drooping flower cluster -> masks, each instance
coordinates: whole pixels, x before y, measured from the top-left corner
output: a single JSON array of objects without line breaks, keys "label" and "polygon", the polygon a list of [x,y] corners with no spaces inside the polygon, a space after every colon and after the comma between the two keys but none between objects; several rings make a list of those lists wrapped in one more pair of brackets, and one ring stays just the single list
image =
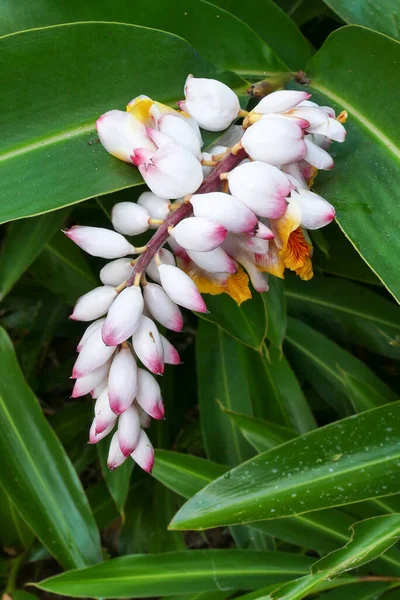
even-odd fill
[{"label": "drooping flower cluster", "polygon": [[[108,465],[113,470],[131,456],[144,470],[151,471],[155,454],[145,431],[151,417],[158,419],[165,417],[159,384],[151,373],[162,376],[165,364],[180,364],[178,352],[159,331],[155,322],[172,331],[181,331],[183,319],[179,306],[206,313],[206,306],[200,292],[215,294],[226,292],[239,303],[251,297],[249,278],[256,291],[268,290],[267,273],[282,277],[286,267],[296,271],[304,280],[312,277],[311,246],[306,230],[322,228],[336,217],[333,206],[309,189],[318,169],[332,169],[333,161],[327,150],[332,140],[342,142],[345,136],[344,114],[336,118],[333,110],[310,102],[308,93],[301,91],[277,91],[262,99],[250,113],[241,110],[238,98],[228,87],[218,81],[188,77],[185,86],[185,100],[179,103],[180,112],[143,96],[131,100],[126,111],[111,110],[96,121],[99,137],[106,150],[121,160],[137,166],[150,191],[142,194],[137,202],[120,202],[112,210],[113,230],[81,226],[72,227],[65,233],[89,254],[111,260],[100,271],[101,285],[79,299],[71,316],[75,320],[92,321],[81,339],[72,376],[76,379],[73,398],[89,393],[96,399],[89,442],[96,443],[116,428],[110,446]],[[244,117],[242,126],[233,125],[214,148],[203,154],[200,128],[221,132],[239,117]],[[146,246],[136,248],[124,237],[137,235],[149,229],[158,229]],[[172,252],[162,246],[169,244]]]}]

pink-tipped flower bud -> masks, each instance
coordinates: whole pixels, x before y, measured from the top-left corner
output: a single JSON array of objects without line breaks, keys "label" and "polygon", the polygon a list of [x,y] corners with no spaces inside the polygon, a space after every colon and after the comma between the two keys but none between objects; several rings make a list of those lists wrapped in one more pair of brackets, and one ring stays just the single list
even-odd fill
[{"label": "pink-tipped flower bud", "polygon": [[233,274],[237,272],[237,265],[220,246],[211,251],[205,252],[187,251],[188,255],[192,261],[202,269],[211,273],[226,273]]},{"label": "pink-tipped flower bud", "polygon": [[122,453],[125,457],[129,456],[136,447],[139,441],[140,433],[141,431],[139,414],[136,408],[131,405],[118,417],[118,441]]},{"label": "pink-tipped flower bud", "polygon": [[103,318],[95,321],[88,326],[85,331],[79,342],[78,346],[77,347],[77,352],[80,352],[84,344],[93,332],[97,329],[101,328],[105,321],[105,318]]},{"label": "pink-tipped flower bud", "polygon": [[162,345],[159,333],[155,324],[151,319],[145,316],[142,316],[138,326],[132,337],[132,342],[135,353],[142,363],[153,373],[162,375],[164,371],[164,358]]},{"label": "pink-tipped flower bud", "polygon": [[298,189],[292,191],[289,202],[294,202],[300,206],[301,212],[301,225],[307,229],[314,230],[321,228],[330,223],[335,217],[335,209],[330,203],[320,196],[306,189]]},{"label": "pink-tipped flower bud", "polygon": [[108,263],[101,269],[100,274],[100,279],[104,285],[110,285],[114,287],[118,286],[129,278],[132,273],[133,266],[130,258],[121,258],[114,261]]},{"label": "pink-tipped flower bud", "polygon": [[135,397],[137,389],[137,367],[136,362],[129,348],[122,348],[114,358],[111,364],[108,381],[108,387],[109,401],[111,409],[117,415],[123,413],[132,403]]},{"label": "pink-tipped flower bud", "polygon": [[114,229],[120,233],[131,236],[141,234],[149,229],[149,222],[150,214],[144,207],[132,202],[121,202],[115,204],[112,209],[111,218]]},{"label": "pink-tipped flower bud", "polygon": [[108,456],[107,463],[108,468],[112,471],[123,464],[127,457],[122,453],[119,444],[118,437],[118,433],[116,432],[111,439]]},{"label": "pink-tipped flower bud", "polygon": [[156,102],[151,109],[151,113],[157,125],[158,130],[169,137],[173,141],[179,144],[192,153],[197,159],[201,160],[201,152],[202,140],[199,128],[197,123],[194,119],[188,118],[175,111],[161,113]]},{"label": "pink-tipped flower bud", "polygon": [[134,451],[130,455],[133,460],[146,472],[151,473],[154,465],[154,450],[152,445],[146,433],[141,429],[139,441]]},{"label": "pink-tipped flower bud", "polygon": [[183,319],[181,311],[178,307],[170,298],[161,286],[151,283],[149,283],[144,286],[143,291],[144,299],[147,307],[153,317],[163,326],[173,331],[181,331],[183,324]]},{"label": "pink-tipped flower bud", "polygon": [[143,369],[138,369],[138,387],[136,397],[136,401],[142,409],[154,419],[162,419],[164,416],[164,407],[159,384],[153,376],[147,371]]},{"label": "pink-tipped flower bud", "polygon": [[83,377],[76,380],[72,393],[71,397],[76,398],[84,395],[89,393],[102,383],[107,376],[110,368],[109,362],[108,362],[92,371]]},{"label": "pink-tipped flower bud", "polygon": [[108,377],[107,375],[90,393],[90,394],[93,399],[97,399],[108,385]]},{"label": "pink-tipped flower bud", "polygon": [[110,308],[105,322],[102,328],[103,342],[109,346],[115,346],[127,340],[136,330],[143,312],[144,304],[142,293],[140,287],[133,285],[122,290]]},{"label": "pink-tipped flower bud", "polygon": [[311,94],[302,91],[284,90],[279,90],[267,95],[257,104],[253,110],[254,113],[259,114],[265,114],[286,112],[301,103],[301,102],[310,98]]},{"label": "pink-tipped flower bud", "polygon": [[125,162],[132,163],[132,158],[135,149],[140,148],[149,151],[155,151],[155,147],[146,134],[146,127],[135,117],[131,113],[118,110],[111,110],[101,116],[96,122],[96,126],[100,141],[106,150],[115,157]]},{"label": "pink-tipped flower bud", "polygon": [[274,234],[271,229],[261,222],[258,222],[257,231],[256,229],[255,236],[263,240],[270,240],[275,238]]},{"label": "pink-tipped flower bud", "polygon": [[142,429],[150,427],[151,423],[151,418],[149,414],[138,404],[136,400],[135,400],[133,404],[138,411],[140,420],[140,425]]},{"label": "pink-tipped flower bud", "polygon": [[310,140],[306,137],[304,140],[306,147],[307,151],[304,157],[306,161],[318,169],[325,170],[329,170],[333,168],[334,162],[332,158],[329,153],[322,148],[315,144]]},{"label": "pink-tipped flower bud", "polygon": [[197,312],[207,312],[206,306],[195,284],[189,276],[177,267],[169,265],[163,264],[159,266],[159,271],[161,283],[162,286],[168,295],[176,304]]},{"label": "pink-tipped flower bud", "polygon": [[175,347],[170,343],[168,339],[161,335],[160,336],[164,353],[164,361],[166,364],[177,365],[181,364],[181,362],[179,354]]},{"label": "pink-tipped flower bud", "polygon": [[285,174],[280,171],[277,167],[258,161],[243,163],[231,171],[228,175],[229,188],[233,195],[256,214],[263,217],[270,218],[280,218],[285,212],[287,204],[286,199],[293,187]]},{"label": "pink-tipped flower bud", "polygon": [[107,259],[114,259],[135,253],[134,247],[121,235],[114,231],[103,228],[84,226],[74,226],[64,232],[70,239],[90,255]]},{"label": "pink-tipped flower bud", "polygon": [[80,321],[91,321],[100,317],[106,313],[118,294],[113,286],[101,286],[92,290],[79,298],[69,319]]},{"label": "pink-tipped flower bud", "polygon": [[115,423],[117,416],[112,411],[109,404],[108,390],[106,387],[96,400],[94,410],[96,423],[95,430],[97,434],[101,433],[111,425]]},{"label": "pink-tipped flower bud", "polygon": [[253,160],[260,161],[276,166],[300,160],[305,156],[307,149],[303,137],[303,130],[289,119],[279,119],[261,120],[246,129],[241,141],[243,147],[248,154]]},{"label": "pink-tipped flower bud", "polygon": [[209,219],[198,217],[189,217],[179,222],[172,230],[170,234],[183,248],[202,252],[212,250],[221,244],[226,237],[227,229],[218,223]]},{"label": "pink-tipped flower bud", "polygon": [[236,233],[246,233],[251,231],[257,226],[257,218],[253,212],[241,202],[233,196],[220,192],[211,192],[192,196],[190,200],[193,207],[195,218],[205,218],[213,220],[221,225],[231,232]]},{"label": "pink-tipped flower bud", "polygon": [[[160,278],[157,264],[154,258],[149,264],[146,270],[147,275],[155,282],[160,283]],[[173,254],[169,250],[162,248],[159,253],[159,256],[161,263],[170,265],[175,266],[176,262]]]},{"label": "pink-tipped flower bud", "polygon": [[184,90],[185,96],[185,101],[179,104],[180,108],[189,114],[196,120],[200,127],[209,131],[221,131],[227,128],[238,116],[240,109],[239,101],[235,93],[227,86],[221,82],[213,79],[197,78],[189,75],[186,81]]},{"label": "pink-tipped flower bud", "polygon": [[111,357],[115,351],[115,347],[105,345],[102,339],[102,329],[98,329],[92,333],[83,346],[75,363],[72,374],[72,378],[81,378],[107,362]]},{"label": "pink-tipped flower bud", "polygon": [[112,430],[115,424],[115,421],[111,424],[101,433],[96,433],[96,419],[94,418],[91,425],[89,435],[89,443],[91,444],[95,444],[97,443],[107,436]]},{"label": "pink-tipped flower bud", "polygon": [[176,199],[194,193],[202,183],[203,179],[202,167],[200,161],[189,151],[169,139],[160,132],[155,130],[148,129],[147,133],[158,146],[158,150],[150,156],[145,156],[138,158],[137,163],[140,172],[144,180],[152,192],[159,197],[167,199]]},{"label": "pink-tipped flower bud", "polygon": [[[137,204],[146,209],[152,219],[159,219],[164,220],[168,217],[169,213],[169,209],[170,203],[168,199],[161,198],[157,196],[151,192],[143,192],[138,199]],[[158,227],[156,226],[150,226],[153,227]]]}]

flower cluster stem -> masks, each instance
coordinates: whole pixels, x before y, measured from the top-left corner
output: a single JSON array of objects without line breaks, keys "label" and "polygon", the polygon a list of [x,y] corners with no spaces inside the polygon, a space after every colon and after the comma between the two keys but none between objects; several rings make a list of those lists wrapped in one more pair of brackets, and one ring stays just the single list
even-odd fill
[{"label": "flower cluster stem", "polygon": [[[146,269],[149,264],[160,250],[167,240],[169,236],[169,228],[175,226],[184,219],[192,215],[193,209],[191,203],[184,203],[171,213],[157,231],[148,243],[147,248],[136,261],[130,277],[127,282],[127,286],[132,286]],[[195,194],[201,194],[218,191],[221,185],[220,174],[232,171],[247,155],[243,148],[240,148],[235,154],[231,153],[226,156],[203,182]]]}]

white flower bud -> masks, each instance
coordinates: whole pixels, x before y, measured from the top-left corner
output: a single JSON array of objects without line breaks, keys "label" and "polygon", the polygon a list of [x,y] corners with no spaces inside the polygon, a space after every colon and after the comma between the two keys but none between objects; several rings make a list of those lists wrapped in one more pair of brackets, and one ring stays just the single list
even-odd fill
[{"label": "white flower bud", "polygon": [[89,373],[83,377],[76,380],[71,397],[74,398],[82,396],[89,393],[102,383],[104,379],[106,379],[110,368],[110,364],[111,363],[107,362]]},{"label": "white flower bud", "polygon": [[92,333],[82,348],[73,368],[72,377],[76,379],[84,376],[105,363],[110,359],[115,350],[115,347],[105,345],[102,339],[102,329],[98,329]]},{"label": "white flower bud", "polygon": [[237,265],[220,246],[208,252],[187,251],[188,255],[192,261],[202,269],[211,273],[218,273],[222,272],[232,274],[237,272]]},{"label": "white flower bud", "polygon": [[97,399],[101,394],[108,384],[108,377],[107,375],[90,393],[90,394],[93,399]]},{"label": "white flower bud", "polygon": [[90,321],[98,318],[105,314],[114,301],[118,294],[113,286],[101,286],[92,290],[79,298],[70,317],[71,320],[84,321]]},{"label": "white flower bud", "polygon": [[151,418],[149,414],[138,404],[136,400],[135,400],[133,404],[136,408],[138,410],[140,421],[141,428],[147,428],[150,426],[151,422]]},{"label": "white flower bud", "polygon": [[261,120],[250,126],[245,132],[242,138],[242,145],[245,150],[253,160],[262,161],[277,166],[291,162],[297,161],[304,157],[307,151],[305,143],[303,139],[303,130],[289,119],[277,119]]},{"label": "white flower bud", "polygon": [[292,186],[288,178],[276,167],[259,161],[255,161],[239,165],[228,174],[229,187],[232,194],[257,215],[268,218],[279,218],[284,214],[287,206],[286,198],[290,193]]},{"label": "white flower bud", "polygon": [[[160,279],[157,265],[154,258],[149,264],[146,270],[147,275],[155,282],[160,283]],[[162,248],[159,253],[159,257],[162,263],[171,265],[175,267],[175,259],[173,255],[168,249]]]},{"label": "white flower bud", "polygon": [[300,206],[301,212],[301,225],[307,229],[311,230],[315,230],[325,226],[335,218],[335,210],[333,206],[322,197],[306,189],[299,189],[292,191],[289,202],[294,202]]},{"label": "white flower bud", "polygon": [[152,116],[156,118],[157,127],[159,131],[168,136],[170,139],[179,144],[192,153],[197,159],[201,160],[201,152],[202,140],[199,128],[196,121],[193,119],[187,118],[175,112],[161,114],[158,110],[157,105],[153,105],[151,112]]},{"label": "white flower bud", "polygon": [[137,203],[141,206],[148,211],[149,214],[152,219],[160,219],[164,220],[168,217],[169,213],[169,206],[170,204],[168,199],[161,198],[157,196],[151,192],[144,192],[139,196]]},{"label": "white flower bud", "polygon": [[132,158],[135,148],[143,148],[149,151],[155,151],[155,146],[147,136],[145,126],[136,118],[131,113],[118,110],[111,110],[104,114],[97,120],[96,125],[97,130],[101,143],[108,152],[117,158],[125,162],[132,163]]},{"label": "white flower bud", "polygon": [[190,152],[170,139],[160,132],[152,129],[147,129],[147,133],[158,146],[158,150],[153,155],[138,155],[136,163],[144,180],[152,192],[159,197],[167,199],[176,199],[194,193],[202,183],[203,179],[202,167],[200,161]]},{"label": "white flower bud", "polygon": [[153,373],[162,375],[164,371],[164,363],[162,343],[155,323],[149,318],[145,316],[142,316],[138,326],[132,337],[132,342],[135,353],[142,363]]},{"label": "white flower bud", "polygon": [[177,267],[169,265],[163,264],[159,266],[159,271],[161,283],[162,286],[172,300],[177,304],[186,308],[199,312],[207,312],[206,306],[195,284],[189,276]]},{"label": "white flower bud", "polygon": [[167,364],[177,365],[181,364],[181,362],[179,354],[173,345],[164,336],[160,335],[164,353],[164,362]]},{"label": "white flower bud", "polygon": [[311,97],[311,94],[302,91],[284,90],[279,90],[267,95],[257,104],[253,110],[254,113],[259,114],[279,113],[288,111],[307,99]]},{"label": "white flower bud", "polygon": [[114,261],[108,263],[101,269],[100,274],[100,279],[104,285],[110,285],[116,287],[128,279],[132,273],[133,266],[131,258],[121,258]]},{"label": "white flower bud", "polygon": [[197,78],[190,75],[186,81],[184,90],[185,94],[185,101],[179,104],[180,108],[192,116],[197,122],[199,126],[209,131],[221,131],[227,128],[238,116],[240,109],[239,101],[235,93],[227,86],[221,82],[213,79]]},{"label": "white flower bud", "polygon": [[306,137],[304,141],[306,145],[307,151],[304,157],[306,161],[318,169],[329,170],[333,168],[334,162],[331,156],[322,148],[318,146]]},{"label": "white flower bud", "polygon": [[96,433],[96,419],[93,419],[90,429],[89,436],[89,443],[91,444],[95,444],[97,443],[107,436],[112,430],[115,424],[115,421],[111,424],[101,433]]},{"label": "white flower bud", "polygon": [[173,331],[181,331],[183,324],[183,318],[180,310],[177,305],[173,302],[161,286],[149,282],[143,289],[144,300],[148,309],[153,317],[163,326]]},{"label": "white flower bud", "polygon": [[127,457],[123,455],[120,448],[118,438],[118,433],[116,432],[113,436],[110,444],[107,462],[107,465],[110,471],[115,469],[123,464]]},{"label": "white flower bud", "polygon": [[172,230],[170,234],[177,242],[181,246],[186,249],[198,251],[209,251],[220,245],[226,237],[227,229],[218,223],[209,219],[198,217],[189,217],[179,222]]},{"label": "white flower bud", "polygon": [[148,220],[149,222],[150,215],[146,209],[136,203],[130,202],[121,202],[115,204],[112,209],[111,218],[114,229],[120,233],[131,236],[140,234],[148,230],[149,226]]},{"label": "white flower bud", "polygon": [[138,387],[136,397],[136,401],[145,412],[155,419],[162,419],[165,413],[159,384],[153,376],[144,369],[138,369]]},{"label": "white flower bud", "polygon": [[110,308],[105,322],[102,329],[103,340],[108,345],[115,346],[127,340],[134,332],[138,326],[143,311],[144,303],[142,293],[140,287],[133,285],[122,290]]},{"label": "white flower bud", "polygon": [[135,248],[121,235],[114,231],[103,228],[84,226],[75,226],[63,232],[76,244],[89,254],[106,259],[112,259],[121,257],[135,253]]},{"label": "white flower bud", "polygon": [[154,450],[152,445],[146,433],[141,429],[139,441],[134,451],[130,455],[133,460],[146,472],[151,473],[154,465]]},{"label": "white flower bud", "polygon": [[130,406],[118,417],[118,440],[121,451],[124,456],[128,457],[136,447],[139,441],[141,431],[139,414],[137,410],[134,406]]},{"label": "white flower bud", "polygon": [[193,207],[195,217],[202,217],[210,219],[218,223],[233,233],[246,233],[251,231],[257,226],[257,219],[254,213],[245,205],[233,196],[220,192],[213,192],[191,196],[190,201]]},{"label": "white flower bud", "polygon": [[110,408],[116,414],[121,414],[131,405],[135,397],[137,389],[137,367],[136,362],[129,348],[122,348],[113,359],[110,370],[108,380],[108,389]]},{"label": "white flower bud", "polygon": [[79,342],[78,346],[77,347],[77,352],[80,352],[84,344],[93,332],[97,329],[101,328],[105,321],[105,318],[103,318],[95,321],[88,326],[85,331]]},{"label": "white flower bud", "polygon": [[101,433],[111,425],[115,423],[117,416],[112,412],[109,403],[108,390],[109,389],[105,388],[96,401],[94,409],[95,415],[95,422],[96,420],[95,430],[97,434]]},{"label": "white flower bud", "polygon": [[269,240],[274,239],[274,235],[271,229],[261,222],[258,222],[258,226],[256,231],[255,233],[255,237],[265,240]]}]

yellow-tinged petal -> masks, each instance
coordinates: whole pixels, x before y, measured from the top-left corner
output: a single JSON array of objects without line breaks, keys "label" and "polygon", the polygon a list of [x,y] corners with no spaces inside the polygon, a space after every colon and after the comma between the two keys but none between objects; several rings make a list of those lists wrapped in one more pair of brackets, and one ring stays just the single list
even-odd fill
[{"label": "yellow-tinged petal", "polygon": [[285,213],[280,219],[270,219],[271,228],[275,236],[275,242],[277,247],[285,250],[290,234],[299,227],[301,220],[301,212],[300,205],[295,201],[291,201],[288,205]]},{"label": "yellow-tinged petal", "polygon": [[312,249],[312,245],[307,242],[300,227],[290,234],[286,248],[280,251],[286,267],[295,272],[304,280],[308,280],[312,278],[313,274],[312,261],[311,263]]},{"label": "yellow-tinged petal", "polygon": [[283,258],[279,250],[274,242],[269,242],[269,248],[267,254],[255,254],[256,266],[260,272],[266,272],[279,278],[284,278],[285,263]]},{"label": "yellow-tinged petal", "polygon": [[218,274],[213,274],[201,269],[191,261],[178,260],[178,266],[189,275],[196,285],[200,293],[206,293],[212,295],[217,295],[226,293],[236,301],[238,305],[252,297],[249,285],[249,279],[247,274],[239,264],[238,271],[234,274],[219,278]]}]

